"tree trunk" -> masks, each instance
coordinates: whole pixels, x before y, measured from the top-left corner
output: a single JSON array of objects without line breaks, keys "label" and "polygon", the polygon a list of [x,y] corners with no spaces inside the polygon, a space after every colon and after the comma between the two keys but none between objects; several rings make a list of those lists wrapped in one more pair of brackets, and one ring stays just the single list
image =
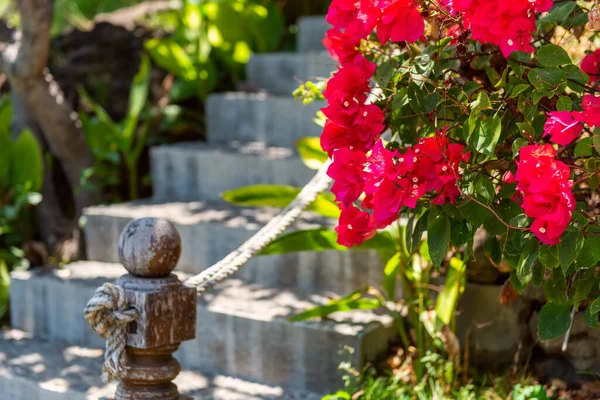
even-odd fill
[{"label": "tree trunk", "polygon": [[[13,131],[18,136],[24,127],[30,128],[36,135],[43,149],[51,153],[53,161],[50,165],[46,162],[43,190],[43,200],[37,211],[37,221],[42,239],[53,253],[62,248],[61,255],[70,258],[76,256],[72,242],[78,238],[77,221],[84,207],[95,204],[98,196],[89,191],[80,189],[80,179],[85,169],[93,166],[94,160],[81,129],[76,113],[66,101],[60,88],[47,69],[54,0],[16,0],[22,26],[15,34],[15,43],[2,43],[2,66],[9,79],[13,101]],[[66,247],[72,250],[64,254]],[[61,188],[57,182],[64,182]]]}]

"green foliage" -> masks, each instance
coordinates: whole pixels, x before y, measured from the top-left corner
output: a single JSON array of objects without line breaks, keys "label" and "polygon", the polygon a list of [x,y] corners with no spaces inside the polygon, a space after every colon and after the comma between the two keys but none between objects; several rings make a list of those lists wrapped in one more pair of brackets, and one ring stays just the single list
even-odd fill
[{"label": "green foliage", "polygon": [[9,130],[12,119],[12,107],[8,97],[4,96],[0,98],[0,319],[6,314],[8,307],[10,280],[9,270],[28,268],[29,264],[21,248],[24,242],[31,239],[30,213],[32,207],[40,203],[42,199],[40,192],[42,187],[44,174],[43,169],[43,160],[41,148],[33,133],[26,128],[13,142]]},{"label": "green foliage", "polygon": [[242,79],[245,66],[253,53],[274,51],[281,40],[284,29],[284,22],[281,10],[275,2],[264,2],[249,0],[241,0],[219,1],[215,0],[203,1],[185,0],[178,16],[178,24],[173,35],[166,38],[148,40],[145,48],[155,63],[175,76],[176,80],[171,93],[172,100],[178,102],[194,97],[203,99],[216,88],[219,82]]},{"label": "green foliage", "polygon": [[433,399],[444,400],[480,400],[495,399],[518,400],[549,400],[553,398],[542,385],[533,383],[525,377],[520,383],[512,384],[506,376],[499,376],[491,381],[486,379],[477,379],[476,383],[471,383],[464,385],[458,385],[452,379],[453,363],[430,352],[425,358],[425,366],[429,375],[428,379],[418,383],[414,382],[411,376],[412,366],[409,359],[405,359],[401,365],[392,371],[379,371],[373,367],[368,367],[359,373],[350,367],[350,363],[343,362],[339,367],[344,373],[343,379],[345,383],[344,388],[335,393],[325,396],[322,400],[429,400]]},{"label": "green foliage", "polygon": [[142,121],[142,115],[146,107],[149,93],[150,77],[150,62],[148,57],[143,57],[139,70],[133,80],[131,87],[126,117],[121,122],[115,122],[102,107],[89,96],[83,88],[79,88],[79,94],[92,111],[90,114],[83,111],[79,114],[87,141],[97,161],[96,166],[86,171],[82,179],[82,184],[85,188],[97,190],[106,190],[119,184],[121,163],[125,165],[128,173],[129,192],[128,197],[133,200],[138,198],[139,188],[138,162],[147,140],[149,128],[149,120]]},{"label": "green foliage", "polygon": [[[230,203],[238,206],[253,207],[278,207],[283,208],[290,204],[300,192],[300,188],[282,185],[254,185],[224,192],[222,195],[223,199]],[[340,212],[338,207],[334,201],[333,196],[329,194],[320,194],[312,204],[307,209],[325,217],[334,218],[339,217]]]}]

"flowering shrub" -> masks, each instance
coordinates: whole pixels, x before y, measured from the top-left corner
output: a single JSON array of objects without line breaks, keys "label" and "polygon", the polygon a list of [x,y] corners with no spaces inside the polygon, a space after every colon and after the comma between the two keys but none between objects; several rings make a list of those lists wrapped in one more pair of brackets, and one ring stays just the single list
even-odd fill
[{"label": "flowering shrub", "polygon": [[329,105],[322,110],[327,119],[320,141],[323,149],[333,161],[327,173],[335,180],[332,190],[341,211],[337,230],[339,244],[350,247],[370,241],[378,232],[405,217],[415,244],[427,230],[428,253],[437,268],[452,256],[470,259],[476,230],[487,230],[486,254],[494,264],[511,267],[511,284],[518,292],[530,284],[542,287],[550,303],[542,309],[539,326],[541,339],[557,338],[567,332],[575,310],[586,308],[587,323],[597,328],[600,308],[598,266],[600,259],[600,102],[598,78],[600,74],[600,50],[593,49],[594,30],[600,23],[594,2],[538,0],[333,0],[326,19],[332,26],[323,42],[339,66],[322,93]]}]

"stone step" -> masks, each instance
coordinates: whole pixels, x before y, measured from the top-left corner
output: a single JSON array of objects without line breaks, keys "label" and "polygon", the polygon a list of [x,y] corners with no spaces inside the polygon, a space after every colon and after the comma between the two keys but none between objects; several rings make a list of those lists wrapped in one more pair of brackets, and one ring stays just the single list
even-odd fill
[{"label": "stone step", "polygon": [[[102,348],[84,347],[34,338],[28,333],[12,329],[0,331],[0,397],[5,400],[99,400],[114,396],[116,383],[105,384],[101,379],[103,352]],[[259,384],[228,376],[212,376],[189,370],[183,370],[175,380],[180,392],[197,400],[317,400],[321,397],[313,393],[290,390],[285,390],[280,387]]]},{"label": "stone step", "polygon": [[[188,273],[196,274],[220,260],[243,243],[275,216],[280,210],[269,208],[243,208],[230,205],[223,201],[216,203],[191,202],[187,203],[157,203],[151,200],[118,205],[89,207],[84,213],[87,220],[84,227],[88,259],[105,262],[118,262],[118,239],[122,230],[130,220],[142,217],[154,217],[168,220],[175,224],[181,236],[183,250],[178,269]],[[274,288],[293,287],[312,292],[332,292],[345,295],[367,284],[381,285],[383,267],[376,251],[354,250],[346,252],[335,251],[309,252],[257,257],[244,266],[237,276],[247,282]],[[335,221],[319,217],[311,213],[305,213],[289,230],[308,229],[334,225]]]},{"label": "stone step", "polygon": [[323,51],[324,47],[322,41],[327,31],[332,28],[327,22],[323,16],[306,16],[308,17],[303,17],[298,20],[298,31],[297,48],[298,52],[303,53],[314,51]]},{"label": "stone step", "polygon": [[[236,140],[247,142],[263,142],[273,146],[280,146],[293,148],[298,139],[308,136],[319,136],[323,129],[317,125],[313,121],[319,109],[325,107],[325,103],[320,101],[305,105],[291,97],[289,91],[287,96],[277,97],[262,93],[229,92],[210,95],[206,103],[207,127],[207,142],[212,144],[219,143],[226,143]],[[288,84],[295,85],[294,78],[290,75]]]},{"label": "stone step", "polygon": [[278,184],[302,187],[313,177],[314,172],[304,165],[293,149],[278,147],[269,147],[261,143],[242,143],[236,142],[217,146],[191,142],[155,147],[151,149],[151,168],[155,199],[165,201],[220,201],[222,192],[250,185],[261,184]]},{"label": "stone step", "polygon": [[253,87],[266,90],[268,92],[281,95],[289,96],[302,84],[307,80],[316,81],[322,79],[327,79],[336,68],[336,64],[326,52],[308,53],[304,54],[284,53],[258,54],[254,55],[250,60],[246,68],[248,83]]},{"label": "stone step", "polygon": [[[357,367],[383,353],[395,335],[390,317],[360,311],[334,314],[329,319],[292,323],[288,317],[309,307],[329,301],[325,296],[307,295],[299,291],[266,289],[257,285],[248,285],[232,278],[199,299],[197,314],[197,338],[182,345],[176,356],[184,368],[242,378],[278,386],[323,393],[334,391],[343,384],[338,366],[341,361],[349,361]],[[82,346],[101,347],[101,343],[83,318],[82,311],[98,286],[107,281],[113,281],[126,271],[119,265],[90,262],[72,263],[61,270],[40,269],[28,271],[12,272],[11,311],[12,326],[38,336]],[[355,348],[354,354],[338,354],[347,347]]]}]

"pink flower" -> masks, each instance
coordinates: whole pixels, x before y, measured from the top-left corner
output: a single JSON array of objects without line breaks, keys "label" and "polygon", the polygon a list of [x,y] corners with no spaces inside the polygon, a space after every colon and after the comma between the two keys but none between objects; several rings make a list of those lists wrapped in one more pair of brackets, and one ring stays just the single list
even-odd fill
[{"label": "pink flower", "polygon": [[556,153],[553,147],[548,144],[542,145],[536,144],[523,147],[520,152],[516,177],[518,194],[522,200],[521,206],[526,215],[534,219],[531,229],[534,234],[545,244],[553,245],[559,243],[560,237],[568,226],[575,206],[575,199],[571,190],[573,183],[570,179],[570,171],[567,165],[555,159]]},{"label": "pink flower", "polygon": [[325,39],[322,40],[325,47],[329,52],[333,59],[341,63],[351,63],[354,58],[359,54],[358,49],[360,45],[361,39],[356,37],[351,36],[335,28],[328,30]]},{"label": "pink flower", "polygon": [[395,42],[403,42],[401,41],[416,42],[423,34],[425,25],[422,17],[417,8],[418,4],[413,4],[412,0],[398,0],[390,6],[384,9],[380,22],[377,26],[377,33],[381,43],[384,44],[390,39]]},{"label": "pink flower", "polygon": [[338,243],[347,247],[359,246],[365,241],[372,238],[375,235],[376,231],[370,224],[370,213],[363,211],[353,205],[346,207],[344,206],[340,207],[342,211],[340,217],[338,227],[336,227],[336,231],[338,234]]},{"label": "pink flower", "polygon": [[500,48],[504,56],[507,57],[515,51],[519,51],[531,53],[535,50],[531,44],[532,36],[531,32],[535,30],[535,20],[523,17],[524,18],[519,18],[511,22],[507,30],[502,35],[500,41]]},{"label": "pink flower", "polygon": [[365,182],[363,172],[367,159],[365,153],[359,150],[341,149],[334,152],[333,158],[333,162],[328,169],[327,174],[335,180],[331,190],[336,196],[336,201],[342,203],[347,206],[357,200],[363,192]]},{"label": "pink flower", "polygon": [[544,126],[544,132],[543,136],[550,136],[550,141],[557,144],[564,146],[568,145],[580,136],[583,130],[583,126],[580,121],[581,119],[579,113],[575,112],[561,111],[547,113],[549,117]]},{"label": "pink flower", "polygon": [[600,49],[594,52],[587,55],[586,56],[581,63],[580,67],[581,67],[582,71],[589,75],[590,79],[590,83],[594,83],[599,79],[600,75]]},{"label": "pink flower", "polygon": [[583,118],[588,125],[592,127],[600,127],[600,98],[593,95],[586,95],[582,100]]}]

